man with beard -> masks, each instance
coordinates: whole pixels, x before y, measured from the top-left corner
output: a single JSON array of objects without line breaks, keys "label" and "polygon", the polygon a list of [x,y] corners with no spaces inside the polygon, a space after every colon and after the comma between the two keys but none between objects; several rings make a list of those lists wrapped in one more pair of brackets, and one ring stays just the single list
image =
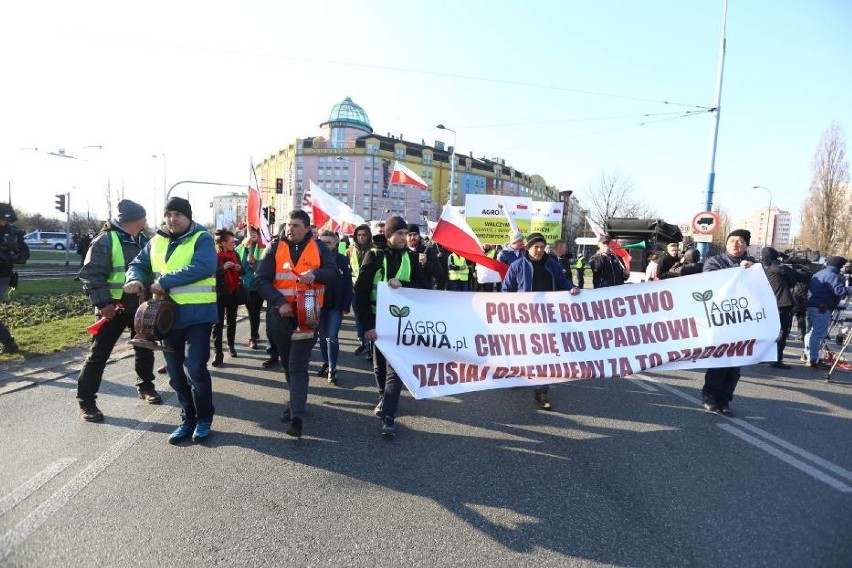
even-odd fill
[{"label": "man with beard", "polygon": [[[551,256],[545,253],[546,241],[542,234],[536,232],[529,235],[526,241],[526,250],[521,258],[512,263],[504,278],[502,288],[502,292],[533,292],[567,290],[572,295],[578,295],[581,291],[566,276],[558,262]],[[549,398],[549,385],[535,388],[534,399],[541,409],[549,411],[553,409]]]},{"label": "man with beard", "polygon": [[297,294],[298,290],[313,289],[316,295],[318,308],[322,308],[325,285],[333,283],[338,274],[335,258],[336,252],[328,249],[310,230],[310,218],[304,210],[292,210],[278,242],[271,242],[257,271],[255,280],[258,291],[273,308],[275,341],[290,393],[290,401],[283,414],[282,421],[291,423],[286,434],[299,439],[303,430],[303,420],[308,394],[309,372],[308,367],[312,350],[317,338],[317,330],[300,329],[297,319]]}]

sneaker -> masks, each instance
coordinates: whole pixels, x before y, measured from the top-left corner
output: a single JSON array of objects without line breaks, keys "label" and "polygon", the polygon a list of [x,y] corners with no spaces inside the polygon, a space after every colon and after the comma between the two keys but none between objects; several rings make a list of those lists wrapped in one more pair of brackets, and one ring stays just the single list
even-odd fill
[{"label": "sneaker", "polygon": [[791,366],[786,364],[782,362],[774,362],[770,364],[771,367],[784,370],[788,370],[791,369]]},{"label": "sneaker", "polygon": [[238,354],[234,346],[230,346],[229,349],[229,355],[233,358],[239,357],[238,356]]},{"label": "sneaker", "polygon": [[286,432],[286,434],[292,437],[299,438],[302,436],[302,418],[293,417],[290,422],[290,428]]},{"label": "sneaker", "polygon": [[279,363],[279,358],[277,357],[270,357],[269,359],[265,360],[262,362],[262,366],[264,369],[268,369],[273,368]]},{"label": "sneaker", "polygon": [[552,406],[549,399],[548,393],[544,392],[535,392],[535,401],[541,409],[548,411],[552,410]]},{"label": "sneaker", "polygon": [[95,401],[89,402],[79,402],[79,412],[82,419],[88,422],[99,422],[104,420],[104,414],[97,408]]},{"label": "sneaker", "polygon": [[143,400],[150,404],[161,404],[162,400],[161,396],[152,386],[151,388],[141,389],[138,390],[138,397]]},{"label": "sneaker", "polygon": [[329,367],[328,363],[323,363],[322,367],[317,371],[317,376],[321,377],[325,377],[327,376],[329,371]]},{"label": "sneaker", "polygon": [[248,345],[250,349],[254,350],[258,349],[258,340],[253,338],[249,340]]},{"label": "sneaker", "polygon": [[723,415],[727,416],[731,416],[732,412],[730,408],[727,403],[723,403],[718,405],[718,412]]},{"label": "sneaker", "polygon": [[168,439],[168,442],[173,445],[174,445],[192,436],[195,426],[187,422],[182,422],[171,434]]},{"label": "sneaker", "polygon": [[210,364],[214,367],[218,367],[222,366],[223,362],[223,353],[221,352],[216,352],[213,362]]},{"label": "sneaker", "polygon": [[291,411],[289,407],[286,407],[283,412],[281,419],[281,421],[287,423],[291,421]]},{"label": "sneaker", "polygon": [[19,347],[14,339],[11,339],[7,342],[2,344],[2,348],[0,348],[0,353],[7,354],[11,354],[19,352]]},{"label": "sneaker", "polygon": [[360,355],[364,354],[366,352],[366,348],[364,345],[360,345],[354,350],[353,354],[357,356]]},{"label": "sneaker", "polygon": [[165,365],[163,365],[157,369],[156,372],[159,374],[166,374],[167,372],[167,366]]},{"label": "sneaker", "polygon": [[711,397],[705,396],[703,398],[702,407],[709,412],[718,412],[719,408],[715,400]]},{"label": "sneaker", "polygon": [[808,355],[803,353],[800,357],[800,361],[803,362],[807,362],[808,360]]},{"label": "sneaker", "polygon": [[395,425],[395,421],[393,417],[387,416],[383,420],[381,431],[381,435],[384,437],[394,437],[397,432]]},{"label": "sneaker", "polygon": [[383,408],[383,404],[384,400],[383,396],[380,396],[377,404],[374,409],[374,414],[378,417],[382,417]]},{"label": "sneaker", "polygon": [[335,385],[337,384],[336,374],[336,370],[334,369],[328,369],[327,379],[330,384]]},{"label": "sneaker", "polygon": [[196,426],[192,435],[192,441],[196,443],[202,442],[208,438],[210,434],[211,430],[211,422],[199,422]]}]

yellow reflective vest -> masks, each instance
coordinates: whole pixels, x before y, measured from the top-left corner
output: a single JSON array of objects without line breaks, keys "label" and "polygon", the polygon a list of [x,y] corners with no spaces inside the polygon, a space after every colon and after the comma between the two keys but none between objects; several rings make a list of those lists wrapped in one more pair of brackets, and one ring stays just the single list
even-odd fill
[{"label": "yellow reflective vest", "polygon": [[[158,234],[151,241],[150,255],[152,271],[157,279],[161,275],[179,270],[191,264],[193,258],[196,242],[202,232],[196,232],[177,246],[167,261],[165,257],[171,239]],[[186,304],[193,304],[216,303],[216,283],[215,274],[184,286],[174,287],[168,291],[172,300],[179,305]]]}]

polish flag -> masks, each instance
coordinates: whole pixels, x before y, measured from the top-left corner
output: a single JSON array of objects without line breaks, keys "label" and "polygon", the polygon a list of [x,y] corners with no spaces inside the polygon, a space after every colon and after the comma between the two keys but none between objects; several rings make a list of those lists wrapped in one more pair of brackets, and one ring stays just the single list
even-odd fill
[{"label": "polish flag", "polygon": [[350,235],[354,234],[355,228],[360,225],[366,223],[364,218],[354,213],[349,206],[333,197],[319,187],[312,181],[310,181],[310,192],[313,223],[320,230],[331,230],[335,232],[340,232]]},{"label": "polish flag", "polygon": [[449,205],[445,205],[432,235],[432,240],[440,244],[445,248],[469,260],[499,273],[501,281],[510,266],[485,255],[480,241],[457,209]]},{"label": "polish flag", "polygon": [[391,184],[400,185],[409,185],[419,187],[423,189],[428,189],[428,185],[414,172],[399,162],[395,160],[390,182]]},{"label": "polish flag", "polygon": [[251,168],[251,174],[248,188],[247,211],[247,224],[259,229],[259,246],[264,247],[271,239],[268,220],[263,213],[262,199],[258,187],[257,179],[254,168],[252,163]]}]

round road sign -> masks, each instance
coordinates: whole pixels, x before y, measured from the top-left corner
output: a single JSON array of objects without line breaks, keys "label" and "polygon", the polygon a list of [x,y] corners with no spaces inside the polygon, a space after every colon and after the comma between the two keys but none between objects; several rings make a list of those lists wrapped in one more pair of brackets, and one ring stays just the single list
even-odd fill
[{"label": "round road sign", "polygon": [[708,211],[704,211],[694,215],[691,225],[695,233],[703,235],[709,235],[714,233],[717,229],[719,225],[719,217],[716,212]]}]

